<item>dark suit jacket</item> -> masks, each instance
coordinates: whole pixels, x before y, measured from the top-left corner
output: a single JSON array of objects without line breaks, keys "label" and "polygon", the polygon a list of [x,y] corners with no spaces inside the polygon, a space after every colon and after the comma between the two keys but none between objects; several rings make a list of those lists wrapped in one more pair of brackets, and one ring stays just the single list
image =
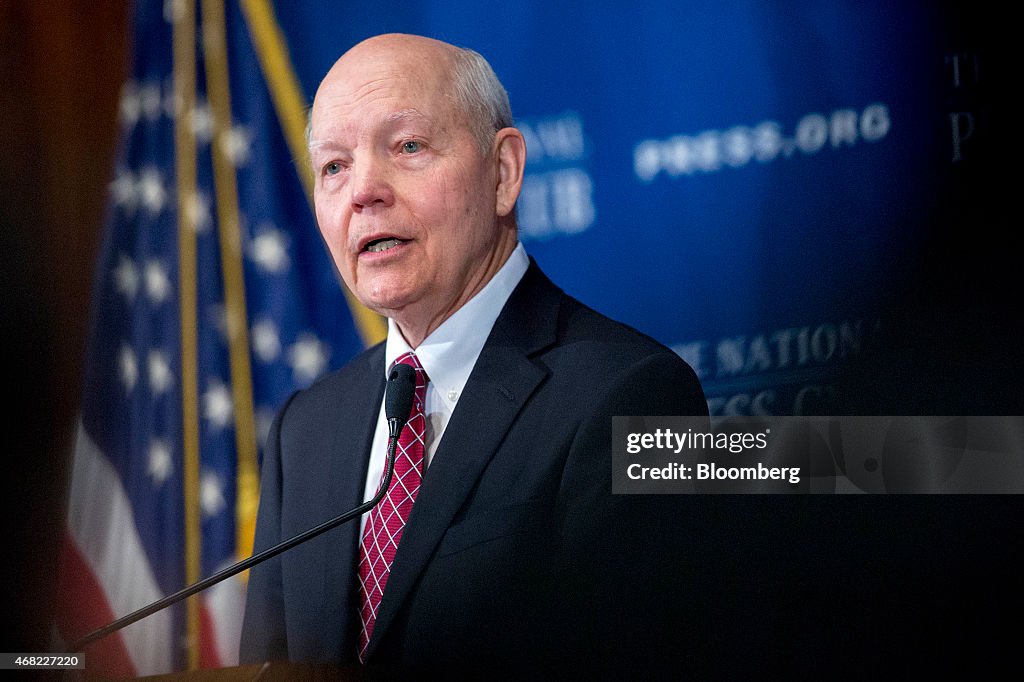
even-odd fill
[{"label": "dark suit jacket", "polygon": [[[653,583],[667,571],[651,547],[642,497],[611,495],[611,418],[615,415],[688,415],[708,412],[699,383],[691,368],[663,345],[580,304],[552,284],[533,263],[503,309],[480,355],[425,477],[393,564],[368,653],[369,663],[508,671],[507,665],[547,669],[551,662],[578,658],[593,662],[638,656],[633,638],[664,599]],[[280,412],[267,440],[255,549],[263,549],[359,504],[363,493],[370,445],[384,388],[383,343],[293,397]],[[359,525],[353,521],[252,570],[242,645],[242,661],[355,662],[359,627],[357,566]]]}]

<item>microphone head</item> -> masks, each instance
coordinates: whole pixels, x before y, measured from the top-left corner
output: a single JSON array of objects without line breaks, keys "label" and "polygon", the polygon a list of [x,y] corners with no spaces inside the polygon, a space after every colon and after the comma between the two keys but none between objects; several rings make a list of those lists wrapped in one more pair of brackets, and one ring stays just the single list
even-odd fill
[{"label": "microphone head", "polygon": [[388,421],[398,420],[399,432],[408,420],[412,407],[416,384],[416,370],[410,366],[402,363],[394,365],[389,374],[385,391],[385,414]]}]

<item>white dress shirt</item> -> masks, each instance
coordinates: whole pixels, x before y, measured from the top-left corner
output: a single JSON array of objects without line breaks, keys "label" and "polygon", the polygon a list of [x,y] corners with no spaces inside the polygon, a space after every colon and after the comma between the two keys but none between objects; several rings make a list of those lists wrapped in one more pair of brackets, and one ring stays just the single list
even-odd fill
[{"label": "white dress shirt", "polygon": [[[429,378],[425,403],[426,433],[425,466],[429,466],[473,368],[501,310],[528,268],[529,259],[521,241],[500,270],[477,294],[446,320],[415,349],[410,348],[393,319],[388,321],[389,328],[385,351],[385,376],[396,359],[405,353],[413,351]],[[372,444],[363,500],[371,499],[376,493],[383,474],[389,431],[382,401]],[[361,517],[360,538],[365,527],[368,512]]]}]

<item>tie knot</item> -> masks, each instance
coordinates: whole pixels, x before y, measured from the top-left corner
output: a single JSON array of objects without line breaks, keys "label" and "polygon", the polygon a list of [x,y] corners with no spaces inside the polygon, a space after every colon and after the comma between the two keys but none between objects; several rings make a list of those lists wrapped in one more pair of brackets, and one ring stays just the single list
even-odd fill
[{"label": "tie knot", "polygon": [[429,381],[427,374],[423,368],[414,352],[407,352],[398,357],[392,365],[403,364],[411,366],[416,372],[416,389],[418,393],[424,389]]}]

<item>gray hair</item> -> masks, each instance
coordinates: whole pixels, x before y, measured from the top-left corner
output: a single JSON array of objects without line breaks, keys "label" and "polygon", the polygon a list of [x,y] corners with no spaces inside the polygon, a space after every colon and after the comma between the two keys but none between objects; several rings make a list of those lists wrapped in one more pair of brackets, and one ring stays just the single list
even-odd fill
[{"label": "gray hair", "polygon": [[467,115],[472,132],[483,154],[490,152],[494,139],[494,134],[499,130],[514,125],[508,94],[485,58],[475,51],[467,48],[457,48],[451,75],[456,102]]}]

